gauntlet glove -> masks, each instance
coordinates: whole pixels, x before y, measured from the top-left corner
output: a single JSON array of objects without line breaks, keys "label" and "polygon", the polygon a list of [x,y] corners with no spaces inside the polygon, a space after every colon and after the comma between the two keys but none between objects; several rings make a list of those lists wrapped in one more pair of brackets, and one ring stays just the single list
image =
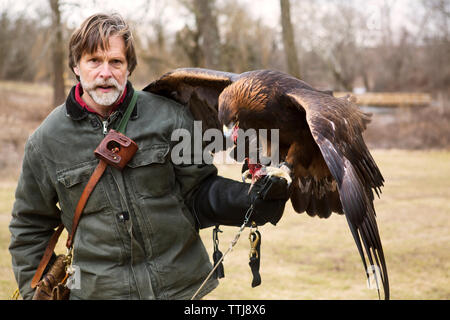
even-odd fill
[{"label": "gauntlet glove", "polygon": [[263,225],[268,222],[274,225],[279,221],[282,216],[286,202],[289,198],[289,187],[286,179],[273,176],[266,176],[256,181],[250,191],[250,184],[236,181],[218,176],[214,176],[204,181],[197,191],[193,201],[193,207],[197,220],[199,228],[204,228],[216,225],[241,226],[244,221],[246,213],[252,204],[255,207],[247,226],[253,221],[258,225]]}]

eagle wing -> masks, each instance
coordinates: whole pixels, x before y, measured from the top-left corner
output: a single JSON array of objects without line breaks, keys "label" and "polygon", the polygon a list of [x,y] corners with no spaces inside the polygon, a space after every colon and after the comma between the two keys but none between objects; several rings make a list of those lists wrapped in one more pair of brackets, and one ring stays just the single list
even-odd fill
[{"label": "eagle wing", "polygon": [[189,108],[195,120],[202,121],[202,127],[204,131],[210,128],[216,128],[222,131],[222,125],[219,121],[218,116],[218,98],[223,89],[239,78],[238,74],[231,73],[199,68],[181,68],[170,71],[148,85],[143,90],[170,98]]},{"label": "eagle wing", "polygon": [[[313,137],[318,146],[325,161],[334,179],[336,180],[342,207],[368,276],[373,271],[381,277],[385,298],[389,299],[389,286],[386,265],[381,242],[375,217],[373,189],[378,195],[384,180],[363,139],[362,134],[370,120],[369,116],[360,111],[354,104],[349,97],[337,98],[320,92],[297,88],[285,93],[295,105],[306,113],[306,119]],[[370,264],[370,270],[366,261],[365,254],[366,254]]]}]

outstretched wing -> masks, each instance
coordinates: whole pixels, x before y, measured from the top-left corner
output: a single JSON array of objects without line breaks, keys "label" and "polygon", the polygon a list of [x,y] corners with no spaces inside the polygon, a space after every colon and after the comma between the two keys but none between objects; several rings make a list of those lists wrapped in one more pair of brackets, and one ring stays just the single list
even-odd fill
[{"label": "outstretched wing", "polygon": [[222,126],[218,118],[218,98],[223,89],[239,78],[238,74],[223,72],[208,69],[196,68],[179,68],[165,74],[158,79],[151,83],[142,90],[165,96],[178,102],[188,107],[195,119],[202,121],[204,131],[210,128],[216,128],[222,131]]},{"label": "outstretched wing", "polygon": [[[373,203],[373,191],[379,193],[384,180],[363,139],[362,134],[370,120],[369,116],[360,111],[348,97],[338,98],[318,92],[305,89],[293,89],[286,93],[294,104],[305,111],[306,119],[313,137],[318,146],[325,161],[338,187],[340,200],[349,226],[355,241],[368,276],[372,271],[381,278],[385,298],[389,299],[389,285],[386,265],[381,242],[375,217],[376,216]],[[369,269],[366,261],[365,254],[370,264]]]}]

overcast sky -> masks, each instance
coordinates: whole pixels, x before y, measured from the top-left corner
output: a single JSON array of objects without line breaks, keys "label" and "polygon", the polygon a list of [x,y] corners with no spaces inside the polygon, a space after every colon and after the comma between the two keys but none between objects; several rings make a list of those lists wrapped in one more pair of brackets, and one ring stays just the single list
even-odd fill
[{"label": "overcast sky", "polygon": [[[99,12],[119,12],[126,18],[131,18],[146,25],[154,19],[159,19],[166,25],[166,30],[171,33],[182,28],[186,23],[193,24],[192,15],[176,0],[62,0],[63,20],[71,27],[76,27],[86,18],[92,14]],[[414,4],[418,4],[420,0],[353,0],[355,4],[361,3],[361,7],[367,12],[375,12],[372,16],[373,24],[380,20],[378,6],[384,1],[392,4],[392,28],[396,29],[407,21],[412,21],[411,16],[414,12]],[[267,25],[279,28],[279,19],[280,13],[279,0],[236,0],[246,6],[253,17],[262,18]],[[0,13],[6,9],[13,14],[26,12],[26,14],[34,16],[45,16],[49,9],[48,0],[0,0]],[[295,24],[295,9],[301,10],[302,0],[291,0],[294,8],[292,20]],[[334,0],[314,0],[325,7]],[[233,3],[225,0],[218,0],[217,4],[221,6]],[[42,23],[50,23],[48,15]],[[410,29],[415,26],[406,26]]]},{"label": "overcast sky", "polygon": [[[66,21],[70,24],[78,24],[89,15],[101,11],[105,11],[110,12],[115,11],[127,16],[152,16],[152,13],[147,12],[143,12],[142,8],[148,8],[155,11],[161,10],[165,6],[164,15],[172,15],[175,17],[179,14],[183,14],[183,10],[182,6],[178,4],[177,0],[104,0],[62,0],[63,8],[71,8],[70,12],[65,12]],[[48,10],[48,0],[0,0],[0,12],[6,9],[11,12],[26,12],[31,15],[38,15],[40,10]],[[248,5],[251,11],[254,16],[263,17],[271,21],[275,24],[279,15],[279,0],[260,0],[256,1],[246,0],[237,0],[240,2]],[[176,26],[185,25],[183,19],[172,19],[171,23]],[[227,2],[225,0],[221,0],[222,4]]]}]

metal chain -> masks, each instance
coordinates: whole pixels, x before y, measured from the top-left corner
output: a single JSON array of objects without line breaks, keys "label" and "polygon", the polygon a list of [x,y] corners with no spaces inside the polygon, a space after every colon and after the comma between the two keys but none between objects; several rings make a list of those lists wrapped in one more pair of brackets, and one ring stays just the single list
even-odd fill
[{"label": "metal chain", "polygon": [[211,277],[220,264],[224,259],[227,254],[232,251],[233,247],[235,246],[239,239],[242,233],[249,221],[254,209],[253,202],[245,214],[245,215],[243,224],[241,226],[234,239],[232,240],[228,249],[218,261],[214,267],[210,272],[206,278],[198,289],[194,294],[190,300],[194,300],[206,283]]}]

